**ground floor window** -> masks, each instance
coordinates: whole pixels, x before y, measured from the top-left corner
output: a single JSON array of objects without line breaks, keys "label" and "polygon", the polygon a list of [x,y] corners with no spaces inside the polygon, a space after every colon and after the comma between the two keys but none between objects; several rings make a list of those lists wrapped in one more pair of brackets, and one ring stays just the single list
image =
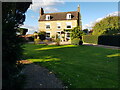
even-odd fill
[{"label": "ground floor window", "polygon": [[67,37],[69,38],[70,37],[70,33],[67,33]]},{"label": "ground floor window", "polygon": [[59,32],[57,32],[57,38],[60,38],[61,33]]},{"label": "ground floor window", "polygon": [[46,38],[50,38],[50,32],[47,32],[46,34]]}]

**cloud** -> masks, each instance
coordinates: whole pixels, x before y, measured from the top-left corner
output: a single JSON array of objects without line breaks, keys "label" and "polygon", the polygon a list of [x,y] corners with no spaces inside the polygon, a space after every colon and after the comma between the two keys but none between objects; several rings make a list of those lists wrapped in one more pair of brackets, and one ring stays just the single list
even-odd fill
[{"label": "cloud", "polygon": [[83,29],[87,29],[85,28],[91,29],[95,24],[95,23],[99,22],[103,19],[110,16],[120,16],[120,12],[116,11],[118,12],[114,12],[109,14],[104,17],[99,18],[92,22],[91,22],[88,24],[83,25]]},{"label": "cloud", "polygon": [[34,26],[26,25],[22,25],[21,28],[27,28],[28,30],[27,34],[32,34],[36,31],[38,31],[38,26]]},{"label": "cloud", "polygon": [[111,16],[120,16],[120,10],[119,12],[117,11],[112,13],[111,13],[106,16],[106,17]]},{"label": "cloud", "polygon": [[60,11],[58,9],[51,7],[46,7],[44,10],[47,12],[55,12]]},{"label": "cloud", "polygon": [[45,8],[45,11],[50,12],[52,10],[54,12],[59,11],[57,9],[52,6],[54,6],[60,4],[64,4],[64,2],[59,0],[33,0],[31,5],[30,5],[29,9],[35,11],[35,12],[39,10],[41,7]]}]

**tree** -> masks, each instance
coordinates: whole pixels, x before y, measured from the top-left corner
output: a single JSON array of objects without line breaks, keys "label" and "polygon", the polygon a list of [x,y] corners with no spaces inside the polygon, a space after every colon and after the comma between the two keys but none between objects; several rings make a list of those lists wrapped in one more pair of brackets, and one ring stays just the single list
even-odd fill
[{"label": "tree", "polygon": [[113,35],[118,33],[119,31],[120,33],[120,31],[118,23],[118,18],[120,17],[116,16],[111,16],[107,17],[103,19],[99,22],[94,25],[93,29],[94,31],[93,30],[93,35]]},{"label": "tree", "polygon": [[71,43],[77,45],[82,45],[83,41],[82,40],[82,35],[86,35],[85,34],[78,25],[77,27],[76,27],[72,30],[71,31]]},{"label": "tree", "polygon": [[82,39],[82,35],[86,34],[80,29],[82,28],[78,27],[80,26],[76,27],[75,28],[71,30],[71,40],[75,38],[79,38]]},{"label": "tree", "polygon": [[18,32],[20,36],[21,35],[26,35],[26,34],[28,31],[28,29],[24,28],[18,28],[16,32]]},{"label": "tree", "polygon": [[44,31],[42,31],[38,33],[38,35],[40,39],[41,41],[42,39],[42,41],[46,39],[46,32]]},{"label": "tree", "polygon": [[19,77],[20,67],[19,69],[19,64],[16,64],[18,59],[19,60],[20,60],[22,53],[22,46],[21,48],[22,43],[22,39],[16,35],[17,27],[18,29],[20,25],[22,25],[25,20],[25,13],[31,3],[32,2],[26,2],[22,3],[22,2],[17,3],[13,2],[3,2],[2,5],[2,88],[4,89],[9,88],[13,88],[17,90],[21,87],[21,82],[19,80],[20,78]]},{"label": "tree", "polygon": [[87,29],[82,30],[87,34],[89,33],[89,30]]}]

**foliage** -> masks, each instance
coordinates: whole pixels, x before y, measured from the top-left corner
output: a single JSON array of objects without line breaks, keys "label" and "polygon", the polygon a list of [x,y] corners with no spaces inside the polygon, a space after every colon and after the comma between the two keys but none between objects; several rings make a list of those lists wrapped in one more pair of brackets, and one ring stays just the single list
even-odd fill
[{"label": "foliage", "polygon": [[48,45],[49,40],[44,40],[45,44]]},{"label": "foliage", "polygon": [[75,45],[79,45],[79,43],[80,39],[78,38],[74,38],[71,42],[71,44]]},{"label": "foliage", "polygon": [[83,35],[83,42],[87,43],[98,44],[98,35]]},{"label": "foliage", "polygon": [[2,33],[2,86],[3,84],[2,88],[4,89],[7,88],[11,89],[10,88],[18,89],[17,90],[21,88],[22,83],[18,86],[17,78],[19,78],[19,74],[21,69],[21,65],[16,65],[16,61],[21,59],[22,51],[22,46],[20,45],[24,44],[21,42],[23,42],[21,38],[20,37],[16,35],[17,27],[18,29],[20,25],[22,25],[25,20],[25,13],[28,8],[30,4],[31,3],[24,3],[20,2],[22,3],[8,2],[3,2],[2,5],[2,30],[3,28]]},{"label": "foliage", "polygon": [[55,39],[55,35],[54,35],[51,37],[53,42]]},{"label": "foliage", "polygon": [[55,41],[57,46],[61,45],[60,44],[60,38],[57,38]]},{"label": "foliage", "polygon": [[28,29],[24,28],[18,28],[16,32],[20,33],[20,35],[26,35],[26,32],[28,32]]},{"label": "foliage", "polygon": [[118,23],[118,18],[120,17],[116,16],[110,16],[108,17],[107,17],[101,20],[100,22],[96,23],[94,27],[93,28],[93,35],[113,35],[119,33],[120,31]]},{"label": "foliage", "polygon": [[40,43],[40,39],[34,39],[34,44],[39,44]]},{"label": "foliage", "polygon": [[40,31],[38,34],[39,37],[42,41],[46,39],[46,32],[44,31]]},{"label": "foliage", "polygon": [[103,36],[99,36],[98,40],[98,44],[105,45],[116,46],[120,47],[120,35],[101,35]]},{"label": "foliage", "polygon": [[72,30],[71,31],[71,40],[75,38],[81,38],[83,34],[84,35],[85,34],[82,30],[81,31],[79,26],[77,27],[76,27]]},{"label": "foliage", "polygon": [[88,29],[84,29],[83,32],[86,34],[88,34],[89,30],[88,32]]},{"label": "foliage", "polygon": [[28,53],[26,54],[24,54],[24,58],[33,62],[37,62],[38,65],[45,67],[55,74],[59,79],[63,81],[63,84],[67,86],[69,90],[69,88],[118,88],[119,84],[118,86],[119,81],[118,78],[119,78],[118,73],[118,57],[117,53],[119,53],[118,50],[106,49],[106,48],[90,46],[86,46],[66,45],[57,46],[55,45],[50,45],[44,46],[46,45],[39,45],[27,44],[23,46],[25,47],[25,49],[24,53]]}]

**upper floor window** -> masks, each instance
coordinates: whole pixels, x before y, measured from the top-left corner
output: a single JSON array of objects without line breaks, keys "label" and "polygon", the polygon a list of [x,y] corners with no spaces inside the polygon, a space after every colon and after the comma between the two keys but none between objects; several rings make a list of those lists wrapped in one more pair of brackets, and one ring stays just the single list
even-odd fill
[{"label": "upper floor window", "polygon": [[46,29],[50,29],[50,23],[46,23]]},{"label": "upper floor window", "polygon": [[57,28],[60,29],[61,28],[61,24],[59,23],[57,23]]},{"label": "upper floor window", "polygon": [[66,17],[66,19],[71,19],[71,14],[69,12]]},{"label": "upper floor window", "polygon": [[71,29],[72,27],[72,23],[70,22],[66,22],[66,27],[67,29]]},{"label": "upper floor window", "polygon": [[46,15],[46,20],[50,20],[50,15]]}]

